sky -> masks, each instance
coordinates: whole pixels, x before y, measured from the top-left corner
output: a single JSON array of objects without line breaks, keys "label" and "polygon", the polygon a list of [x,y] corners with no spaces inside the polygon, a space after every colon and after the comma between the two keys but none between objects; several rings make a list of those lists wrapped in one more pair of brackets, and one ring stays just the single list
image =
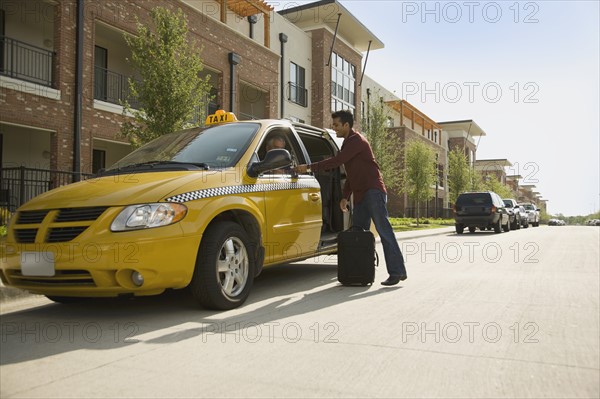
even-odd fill
[{"label": "sky", "polygon": [[[523,176],[519,184],[532,184],[547,202],[548,213],[569,216],[586,215],[600,210],[600,115],[600,72],[599,51],[600,1],[416,1],[382,0],[337,0],[383,42],[385,48],[370,52],[365,74],[400,98],[409,101],[436,122],[473,119],[487,135],[478,139],[477,159],[506,159],[514,165],[506,169],[508,175],[517,174]],[[276,10],[307,4],[313,1],[268,1]]]}]

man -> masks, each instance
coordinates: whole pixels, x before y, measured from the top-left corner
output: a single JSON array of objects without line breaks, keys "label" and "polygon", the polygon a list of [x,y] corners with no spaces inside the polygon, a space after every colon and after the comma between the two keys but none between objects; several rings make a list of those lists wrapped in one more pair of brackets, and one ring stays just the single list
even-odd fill
[{"label": "man", "polygon": [[286,145],[286,141],[285,141],[284,137],[278,134],[275,134],[267,140],[266,149],[267,152],[274,149],[285,149]]},{"label": "man", "polygon": [[354,195],[354,210],[352,224],[369,231],[372,219],[381,238],[389,278],[380,284],[388,286],[395,285],[407,278],[403,257],[389,220],[386,206],[387,198],[387,193],[379,167],[375,159],[369,143],[364,137],[353,129],[353,115],[350,111],[342,110],[332,114],[333,122],[332,127],[338,137],[345,138],[340,151],[335,156],[316,163],[299,165],[295,168],[295,172],[302,173],[309,171],[329,170],[344,165],[347,173],[347,178],[343,193],[343,198],[340,202],[340,206],[343,212],[348,211],[348,203],[350,195]]},{"label": "man", "polygon": [[[277,133],[270,136],[267,140],[265,148],[267,153],[268,152],[275,149],[286,149],[286,141],[283,135]],[[288,168],[279,168],[281,169],[276,169],[269,172],[269,173],[274,174],[289,174],[291,170]]]}]

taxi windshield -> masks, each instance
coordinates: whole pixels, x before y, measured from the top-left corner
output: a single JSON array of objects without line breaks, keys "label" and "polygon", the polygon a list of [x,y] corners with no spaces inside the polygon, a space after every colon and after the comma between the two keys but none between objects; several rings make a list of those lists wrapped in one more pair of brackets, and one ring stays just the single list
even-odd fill
[{"label": "taxi windshield", "polygon": [[261,125],[254,123],[233,123],[204,128],[195,128],[164,135],[135,150],[107,169],[108,172],[138,165],[165,164],[180,164],[201,165],[208,169],[232,167],[237,163],[246,150]]}]

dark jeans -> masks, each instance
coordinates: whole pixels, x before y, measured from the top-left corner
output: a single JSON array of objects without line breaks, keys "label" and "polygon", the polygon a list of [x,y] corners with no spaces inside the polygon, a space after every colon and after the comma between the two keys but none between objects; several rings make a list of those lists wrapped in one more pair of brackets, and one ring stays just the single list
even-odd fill
[{"label": "dark jeans", "polygon": [[382,191],[375,189],[369,189],[359,204],[354,205],[352,225],[354,226],[361,227],[366,230],[370,230],[371,220],[373,220],[376,229],[380,236],[384,252],[387,270],[390,276],[406,276],[406,271],[403,256],[388,218],[388,214],[386,206],[387,200],[387,195]]}]

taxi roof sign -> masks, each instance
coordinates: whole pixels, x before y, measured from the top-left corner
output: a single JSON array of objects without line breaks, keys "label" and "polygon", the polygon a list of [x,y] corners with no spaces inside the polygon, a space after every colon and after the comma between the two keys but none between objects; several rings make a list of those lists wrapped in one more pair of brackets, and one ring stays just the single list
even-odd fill
[{"label": "taxi roof sign", "polygon": [[225,110],[217,110],[214,114],[208,115],[205,121],[205,125],[212,125],[216,124],[234,122],[238,120],[234,113],[230,112],[226,112]]}]

